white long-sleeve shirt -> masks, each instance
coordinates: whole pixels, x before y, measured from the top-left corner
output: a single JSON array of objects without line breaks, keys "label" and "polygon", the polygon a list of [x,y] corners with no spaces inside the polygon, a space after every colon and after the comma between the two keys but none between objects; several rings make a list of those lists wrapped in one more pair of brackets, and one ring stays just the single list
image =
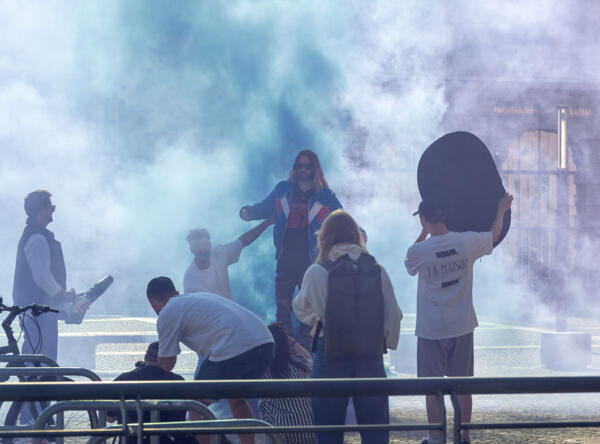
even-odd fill
[{"label": "white long-sleeve shirt", "polygon": [[51,260],[50,249],[46,240],[42,234],[37,233],[30,236],[27,240],[24,246],[24,251],[27,262],[31,270],[33,279],[37,286],[44,290],[49,296],[53,297],[60,293],[63,289],[55,280],[51,272]]},{"label": "white long-sleeve shirt", "polygon": [[[322,266],[314,263],[307,270],[304,276],[299,294],[293,300],[293,309],[298,319],[305,324],[313,326],[320,320],[326,321],[324,317],[328,291],[328,282],[329,272]],[[386,345],[389,349],[396,349],[399,341],[400,325],[403,315],[396,299],[391,281],[385,269],[381,266],[381,285],[384,302],[384,334]],[[344,243],[333,246],[328,258],[333,261],[345,254],[349,255],[351,259],[357,260],[364,251],[359,245]]]}]

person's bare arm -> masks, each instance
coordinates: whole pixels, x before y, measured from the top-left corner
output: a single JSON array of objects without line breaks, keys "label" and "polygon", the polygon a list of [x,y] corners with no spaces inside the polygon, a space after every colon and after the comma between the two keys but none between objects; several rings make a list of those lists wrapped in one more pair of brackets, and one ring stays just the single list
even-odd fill
[{"label": "person's bare arm", "polygon": [[423,228],[418,238],[416,239],[415,244],[423,241],[427,238],[428,234],[428,233],[425,228]]},{"label": "person's bare arm", "polygon": [[161,366],[165,371],[170,371],[174,368],[177,361],[177,356],[172,356],[174,357],[159,357],[158,359]]},{"label": "person's bare arm", "polygon": [[253,242],[265,231],[267,227],[274,223],[274,217],[272,216],[265,220],[255,227],[240,236],[239,239],[243,246],[247,246]]},{"label": "person's bare arm", "polygon": [[513,200],[513,196],[508,193],[501,197],[498,203],[496,216],[493,222],[490,230],[492,233],[494,243],[498,241],[502,230],[504,216],[506,211],[510,208]]},{"label": "person's bare arm", "polygon": [[312,362],[312,355],[303,347],[297,342],[296,342],[294,338],[288,337],[288,339],[291,351],[294,353],[302,356],[310,362]]}]

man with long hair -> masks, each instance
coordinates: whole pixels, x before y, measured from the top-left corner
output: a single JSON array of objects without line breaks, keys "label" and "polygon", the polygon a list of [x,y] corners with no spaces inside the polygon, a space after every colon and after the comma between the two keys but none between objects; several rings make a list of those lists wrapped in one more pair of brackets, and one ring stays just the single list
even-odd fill
[{"label": "man with long hair", "polygon": [[295,337],[302,346],[309,349],[311,344],[310,329],[307,325],[300,324],[298,335],[294,335],[291,319],[291,304],[296,287],[300,287],[304,273],[318,256],[317,233],[326,217],[332,212],[342,207],[335,194],[329,187],[322,170],[318,157],[312,150],[302,150],[297,155],[287,181],[279,182],[272,192],[261,202],[243,207],[240,211],[240,217],[246,221],[275,217],[275,223],[273,232],[277,263],[276,270],[276,319],[284,325],[288,335]]},{"label": "man with long hair", "polygon": [[[310,266],[305,274],[300,292],[293,302],[294,311],[300,320],[309,325],[316,325],[316,343],[311,378],[359,378],[386,377],[382,356],[389,349],[397,349],[402,313],[396,299],[389,275],[368,252],[358,226],[350,214],[342,210],[337,210],[328,217],[318,235],[320,255],[316,263]],[[389,424],[388,398],[384,396],[360,396],[352,397],[358,424]],[[312,406],[315,425],[339,425],[345,422],[348,397],[330,398],[312,398]],[[363,431],[360,436],[363,443],[388,444],[390,434],[386,431]],[[319,444],[343,444],[343,432],[318,432],[317,437]]]}]

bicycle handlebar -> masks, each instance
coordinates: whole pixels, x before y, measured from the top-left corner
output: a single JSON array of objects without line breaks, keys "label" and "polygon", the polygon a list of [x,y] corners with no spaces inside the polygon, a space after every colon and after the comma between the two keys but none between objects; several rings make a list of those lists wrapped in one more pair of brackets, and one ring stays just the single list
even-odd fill
[{"label": "bicycle handlebar", "polygon": [[13,333],[11,325],[15,318],[20,314],[30,310],[33,316],[36,317],[48,312],[54,312],[58,313],[58,310],[53,309],[48,306],[39,304],[31,304],[23,307],[19,306],[8,306],[4,304],[0,296],[0,313],[5,311],[9,312],[8,316],[2,321],[1,325],[6,335],[8,342],[7,346],[0,347],[0,354],[5,354],[10,353],[18,355],[19,351],[16,340]]},{"label": "bicycle handlebar", "polygon": [[31,310],[33,316],[38,316],[44,313],[51,312],[58,313],[59,311],[52,308],[48,306],[39,304],[31,304],[23,307],[15,305],[13,306],[8,306],[3,303],[2,297],[0,297],[0,313],[7,311],[12,314],[19,314]]}]

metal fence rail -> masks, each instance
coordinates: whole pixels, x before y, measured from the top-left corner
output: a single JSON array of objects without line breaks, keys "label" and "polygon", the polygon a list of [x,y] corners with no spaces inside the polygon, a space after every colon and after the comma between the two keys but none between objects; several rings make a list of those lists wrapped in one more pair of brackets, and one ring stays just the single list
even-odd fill
[{"label": "metal fence rail", "polygon": [[[229,433],[237,433],[236,430],[249,430],[254,433],[260,427],[269,438],[276,444],[285,444],[285,440],[278,434],[273,431],[273,427],[267,423],[263,421],[255,419],[229,419],[225,420],[190,421],[182,422],[160,422],[144,423],[143,428],[144,434],[156,433],[156,435],[167,435],[184,433],[188,434],[197,433],[197,430],[202,430],[217,431],[222,434],[225,429]],[[89,439],[87,444],[96,444],[104,442],[108,437],[97,436]],[[107,427],[106,430],[115,430],[115,435],[122,434],[122,427],[117,425]],[[129,424],[130,435],[135,436],[139,429],[137,424]],[[218,442],[216,439],[210,442]]]},{"label": "metal fence rail", "polygon": [[21,367],[25,364],[31,364],[35,365],[44,364],[51,367],[58,367],[58,364],[54,360],[47,356],[38,354],[22,354],[18,355],[0,355],[0,362],[5,362],[9,364],[6,366],[17,366]]},{"label": "metal fence rail", "polygon": [[[92,381],[100,382],[101,378],[95,373],[88,369],[73,367],[59,367],[54,363],[55,366],[45,367],[14,367],[0,368],[0,380],[7,380],[11,377],[16,376],[22,381],[27,378],[36,377],[61,380],[65,377],[72,376],[77,376],[86,378]],[[15,359],[6,361],[12,363],[44,363],[50,365],[55,361],[42,355],[19,355],[6,357],[23,358],[23,360]],[[45,421],[40,427],[33,425],[2,425],[1,430],[19,430],[23,431],[31,430],[36,428],[44,428]],[[53,427],[58,430],[64,430],[65,426],[65,419],[63,411],[57,411],[56,418],[56,423]],[[7,413],[7,421],[12,409],[17,412],[21,409],[20,402],[16,401],[9,409]],[[92,409],[89,414],[95,417],[89,421],[96,421],[96,413]],[[62,437],[57,437],[56,444],[62,444]],[[100,420],[104,421],[104,414],[102,411]],[[18,384],[25,384],[21,382]]]},{"label": "metal fence rail", "polygon": [[[73,367],[9,367],[5,368],[0,368],[0,380],[5,378],[7,379],[12,376],[23,377],[53,377],[78,376],[85,377],[92,381],[101,381],[101,378],[95,373],[89,369]],[[0,395],[0,400],[4,400],[7,399]],[[23,386],[23,382],[16,384],[19,386]]]},{"label": "metal fence rail", "polygon": [[0,400],[26,401],[31,400],[112,399],[134,399],[141,394],[146,399],[229,399],[269,397],[277,398],[288,397],[328,397],[351,396],[397,396],[434,395],[439,392],[444,395],[459,394],[516,394],[565,393],[600,393],[600,376],[566,377],[517,377],[495,378],[458,377],[438,378],[409,378],[403,379],[381,378],[284,380],[239,380],[197,381],[83,382],[75,384],[67,382],[44,382],[4,383],[0,384]]},{"label": "metal fence rail", "polygon": [[[44,429],[46,425],[54,415],[63,414],[67,411],[87,411],[91,410],[99,412],[99,422],[98,426],[102,428],[106,427],[106,411],[117,411],[121,412],[121,408],[127,411],[141,409],[141,411],[150,413],[150,420],[152,424],[160,420],[160,412],[169,411],[187,411],[192,410],[198,413],[205,419],[214,420],[216,418],[211,410],[203,404],[197,401],[187,400],[164,400],[156,402],[148,401],[143,401],[138,404],[138,401],[111,401],[98,400],[94,401],[60,401],[44,409],[36,419],[33,429],[38,430]],[[131,435],[131,426],[127,424],[125,415],[123,425],[107,427],[111,429],[117,428],[120,434]],[[152,436],[150,444],[157,444],[159,440]],[[32,441],[36,444],[42,442],[41,438],[37,438]],[[135,429],[133,435],[137,434],[137,430]]]},{"label": "metal fence rail", "polygon": [[[496,394],[591,393],[600,393],[600,376],[580,376],[574,377],[458,378],[436,378],[390,379],[380,378],[344,379],[222,381],[131,382],[87,382],[69,383],[63,382],[41,383],[0,383],[0,400],[24,401],[29,400],[116,399],[139,399],[140,395],[147,399],[189,399],[311,397],[370,396],[404,396],[437,395],[439,400],[445,395],[450,395],[454,405],[455,418],[460,419],[460,411],[456,409],[456,395],[467,394],[477,394],[492,395]],[[456,443],[462,429],[503,428],[527,428],[555,426],[560,427],[600,427],[600,421],[507,423],[493,424],[463,424],[455,420],[454,439]],[[441,428],[445,431],[445,423],[434,425],[365,425],[351,426],[277,427],[269,428],[270,432],[321,430],[373,430],[381,427],[390,430],[407,430]],[[264,432],[264,427],[257,428],[251,427],[242,429],[235,427],[227,432]],[[90,432],[87,436],[108,436],[112,431],[97,429]],[[165,428],[160,433],[189,433],[190,429],[179,428],[172,430]],[[215,433],[220,429],[192,429],[194,433]],[[0,431],[0,436],[17,436],[5,435],[18,432]],[[44,431],[31,433],[43,437]],[[153,430],[143,428],[144,435]],[[50,436],[60,432],[51,431]],[[73,431],[68,434],[74,436]]]}]

